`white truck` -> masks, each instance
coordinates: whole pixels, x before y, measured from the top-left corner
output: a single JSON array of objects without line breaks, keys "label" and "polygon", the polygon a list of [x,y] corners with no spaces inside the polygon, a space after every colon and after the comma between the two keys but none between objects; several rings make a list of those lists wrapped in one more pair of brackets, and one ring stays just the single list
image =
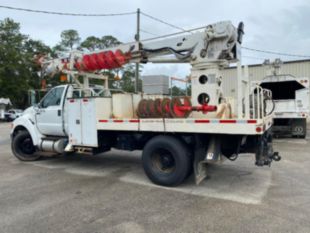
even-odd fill
[{"label": "white truck", "polygon": [[8,110],[5,114],[5,119],[8,121],[12,121],[16,119],[21,116],[22,116],[23,112],[23,110],[19,109],[12,109]]},{"label": "white truck", "polygon": [[281,62],[278,58],[275,62],[271,63],[272,74],[265,77],[259,84],[263,88],[270,90],[272,93],[272,100],[268,100],[267,107],[269,110],[266,111],[274,111],[274,118],[273,131],[275,135],[286,134],[290,134],[295,137],[305,138],[307,133],[307,119],[309,116],[310,110],[310,106],[309,102],[310,98],[309,87],[310,78],[302,77],[297,77],[287,74],[280,74]]},{"label": "white truck", "polygon": [[[123,44],[113,48],[89,53],[73,52],[65,58],[47,60],[41,64],[46,72],[62,72],[72,78],[76,84],[58,86],[50,90],[37,106],[28,108],[22,116],[14,121],[11,134],[12,140],[12,151],[17,158],[23,161],[33,161],[39,159],[42,151],[61,153],[89,153],[96,154],[108,151],[112,148],[131,151],[142,150],[142,159],[145,172],[151,181],[157,184],[167,186],[175,186],[181,184],[194,170],[196,183],[200,183],[207,176],[207,165],[211,163],[220,163],[226,158],[233,161],[242,153],[254,153],[256,166],[270,165],[273,160],[279,161],[281,157],[272,149],[272,136],[270,130],[272,123],[272,115],[266,115],[262,110],[265,104],[264,97],[268,91],[256,86],[255,103],[251,101],[249,92],[239,97],[246,100],[247,105],[237,113],[232,110],[230,100],[223,95],[222,88],[221,70],[230,63],[238,62],[243,32],[243,23],[237,29],[228,20],[207,26],[201,31],[192,31],[188,34],[172,35],[145,41]],[[173,97],[143,93],[113,93],[108,88],[108,79],[99,70],[118,68],[130,62],[177,63],[190,63],[192,67],[190,76],[192,92],[191,97]],[[92,79],[100,79],[104,84],[101,88],[93,87],[89,84]]]}]

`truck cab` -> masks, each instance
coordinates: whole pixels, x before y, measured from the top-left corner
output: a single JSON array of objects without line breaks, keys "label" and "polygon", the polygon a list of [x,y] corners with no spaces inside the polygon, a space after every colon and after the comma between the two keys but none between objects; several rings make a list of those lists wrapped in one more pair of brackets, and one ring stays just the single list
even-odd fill
[{"label": "truck cab", "polygon": [[68,103],[67,98],[88,96],[96,96],[106,94],[110,94],[101,86],[92,86],[87,90],[82,91],[75,85],[61,85],[53,88],[43,97],[39,103],[26,109],[23,114],[13,122],[13,126],[11,136],[13,138],[20,133],[24,134],[21,140],[22,141],[27,137],[25,144],[21,144],[21,148],[15,143],[15,150],[17,156],[19,153],[21,160],[35,160],[40,157],[39,153],[33,153],[34,150],[61,153],[63,152],[68,140],[68,120],[67,105]]}]

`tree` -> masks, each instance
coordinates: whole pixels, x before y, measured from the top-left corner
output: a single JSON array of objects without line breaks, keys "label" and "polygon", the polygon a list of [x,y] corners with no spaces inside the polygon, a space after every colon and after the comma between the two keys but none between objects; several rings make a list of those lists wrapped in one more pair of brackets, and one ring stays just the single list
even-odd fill
[{"label": "tree", "polygon": [[[28,90],[33,89],[40,89],[41,85],[40,68],[35,62],[35,56],[49,54],[55,57],[57,51],[68,51],[72,49],[81,47],[86,49],[92,51],[114,47],[121,43],[118,39],[110,35],[104,36],[100,38],[93,36],[87,37],[80,45],[80,38],[78,32],[74,30],[66,30],[61,33],[61,42],[52,49],[39,40],[32,39],[20,32],[20,25],[9,18],[0,21],[0,97],[5,97],[10,98],[13,104],[17,107],[22,108],[26,107],[28,98]],[[102,72],[110,78],[109,87],[112,88],[122,89],[128,92],[134,92],[134,83],[135,71],[133,65],[129,64],[119,69],[113,70],[105,70]],[[59,74],[48,80],[48,84],[59,85]],[[119,80],[114,80],[115,74],[119,74],[123,78]],[[143,81],[139,80],[139,90],[141,90]]]},{"label": "tree", "polygon": [[116,38],[110,35],[109,35],[99,38],[94,36],[90,36],[85,39],[81,44],[80,46],[83,48],[85,48],[90,51],[106,49],[107,48],[112,48],[122,43]]},{"label": "tree", "polygon": [[115,47],[116,46],[122,43],[116,38],[110,35],[106,35],[108,36],[103,36],[101,39],[101,43],[102,49],[107,48]]},{"label": "tree", "polygon": [[[135,68],[133,64],[128,64],[121,70],[122,74],[122,79],[118,82],[120,83],[120,87],[123,91],[128,92],[134,92],[135,90]],[[142,81],[143,80],[139,79],[138,84],[138,91],[142,91]]]},{"label": "tree", "polygon": [[28,39],[25,43],[25,48],[27,53],[30,54],[47,54],[51,52],[51,50],[49,46],[45,45],[42,41],[30,39]]},{"label": "tree", "polygon": [[78,32],[75,30],[69,29],[71,30],[66,30],[62,31],[61,36],[61,41],[60,45],[65,46],[63,47],[70,49],[71,51],[74,47],[78,47],[81,39],[79,36]]},{"label": "tree", "polygon": [[80,46],[83,48],[85,48],[90,51],[93,51],[97,49],[103,49],[102,42],[100,38],[94,36],[90,36],[88,37],[82,42]]},{"label": "tree", "polygon": [[61,52],[63,52],[67,50],[63,45],[59,44],[55,45],[52,49],[52,57],[56,58],[58,53]]},{"label": "tree", "polygon": [[37,88],[40,84],[37,72],[39,70],[33,61],[34,57],[36,54],[48,52],[49,48],[40,41],[29,39],[29,37],[20,33],[20,25],[11,19],[8,18],[0,21],[0,96],[10,98],[13,104],[17,107],[23,108],[27,103],[27,93],[30,88]]},{"label": "tree", "polygon": [[28,82],[30,90],[31,89],[40,89],[41,87],[41,81],[42,77],[40,77],[41,69],[41,67],[34,61],[37,56],[41,57],[40,56],[46,55],[51,53],[51,48],[46,45],[41,41],[30,39],[29,39],[25,42],[24,47],[26,53],[25,54],[25,65],[27,65],[31,71],[32,72]]},{"label": "tree", "polygon": [[172,89],[171,88],[170,89],[170,93],[171,91],[172,90],[172,96],[185,96],[186,91],[183,89],[177,86],[173,86]]}]

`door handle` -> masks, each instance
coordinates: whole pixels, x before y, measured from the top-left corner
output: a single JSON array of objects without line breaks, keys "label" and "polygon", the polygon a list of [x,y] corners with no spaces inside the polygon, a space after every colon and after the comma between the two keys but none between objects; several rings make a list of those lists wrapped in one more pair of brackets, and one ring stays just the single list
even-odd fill
[{"label": "door handle", "polygon": [[57,113],[58,116],[61,116],[61,110],[58,110]]}]

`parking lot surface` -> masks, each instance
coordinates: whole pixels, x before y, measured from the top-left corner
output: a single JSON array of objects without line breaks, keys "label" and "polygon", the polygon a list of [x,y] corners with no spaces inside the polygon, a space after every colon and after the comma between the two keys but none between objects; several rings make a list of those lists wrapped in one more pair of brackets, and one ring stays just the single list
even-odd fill
[{"label": "parking lot surface", "polygon": [[0,122],[0,232],[6,233],[39,232],[79,232],[83,233],[106,232],[130,232],[134,233],[147,232],[261,232],[310,232],[310,140],[285,138],[275,140],[275,150],[280,152],[282,159],[279,163],[274,162],[271,167],[258,168],[254,166],[254,155],[243,155],[235,162],[225,161],[222,165],[210,166],[210,177],[197,187],[192,177],[178,188],[166,188],[154,185],[147,179],[143,171],[140,157],[141,152],[132,152],[112,151],[98,156],[76,155],[68,157],[46,158],[36,162],[20,162],[11,154],[9,134],[10,124]]}]

